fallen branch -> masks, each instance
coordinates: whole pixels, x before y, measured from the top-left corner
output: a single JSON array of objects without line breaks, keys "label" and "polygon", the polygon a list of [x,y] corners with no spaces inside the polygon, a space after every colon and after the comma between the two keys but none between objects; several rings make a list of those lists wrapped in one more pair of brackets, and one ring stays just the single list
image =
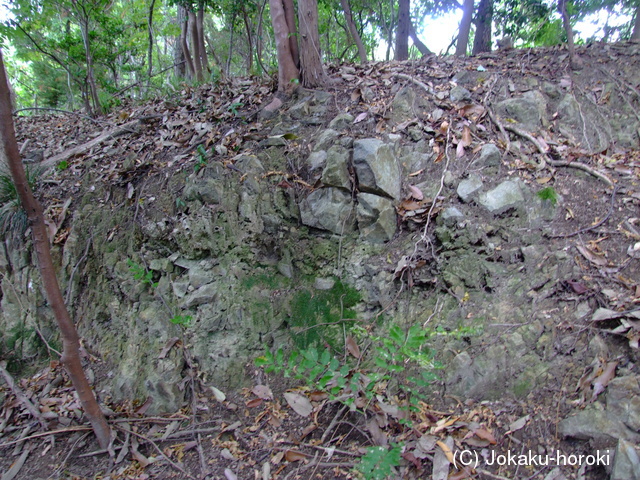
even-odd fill
[{"label": "fallen branch", "polygon": [[[529,133],[511,125],[505,125],[504,129],[512,132],[530,141],[544,158],[544,161],[548,164],[554,167],[563,167],[574,168],[582,170],[601,180],[611,187],[614,187],[614,182],[607,176],[601,173],[584,163],[572,161],[559,161],[551,159],[539,141]],[[500,123],[496,123],[500,127]],[[494,117],[489,116],[494,120]]]},{"label": "fallen branch", "polygon": [[68,149],[63,152],[52,157],[40,163],[41,167],[50,167],[70,158],[70,157],[84,153],[108,139],[113,138],[126,133],[130,133],[134,131],[133,128],[140,121],[136,119],[119,126],[102,134],[90,141],[78,146]]},{"label": "fallen branch", "polygon": [[147,437],[141,434],[125,428],[117,426],[118,429],[124,432],[128,433],[137,437],[152,445],[157,452],[175,469],[179,471],[187,477],[195,480],[195,478],[184,470],[181,466],[171,460],[154,441]]},{"label": "fallen branch", "polygon": [[18,400],[38,422],[43,429],[47,429],[47,425],[46,421],[40,412],[15,383],[12,377],[6,369],[6,362],[0,362],[0,374],[4,377],[5,381],[12,391]]},{"label": "fallen branch", "polygon": [[40,433],[27,436],[26,437],[0,444],[0,449],[23,442],[27,440],[43,437],[56,434],[73,432],[82,431],[90,431],[92,427],[84,426],[76,426],[78,427],[73,427],[45,432]]},{"label": "fallen branch", "polygon": [[425,90],[428,94],[433,95],[435,95],[435,93],[431,87],[407,74],[399,73],[395,73],[395,76],[404,79],[411,81],[411,82]]}]

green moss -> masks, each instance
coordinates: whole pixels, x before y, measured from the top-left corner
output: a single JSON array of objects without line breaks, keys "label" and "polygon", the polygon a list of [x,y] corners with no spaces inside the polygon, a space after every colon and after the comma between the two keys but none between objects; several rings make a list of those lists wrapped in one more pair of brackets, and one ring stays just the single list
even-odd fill
[{"label": "green moss", "polygon": [[302,350],[314,345],[326,344],[333,348],[340,344],[343,338],[343,328],[350,328],[354,322],[349,320],[357,318],[353,308],[361,299],[359,292],[352,287],[346,286],[338,280],[330,290],[323,291],[304,289],[297,293],[291,302],[291,311],[290,324],[292,328],[292,338],[296,346]]}]

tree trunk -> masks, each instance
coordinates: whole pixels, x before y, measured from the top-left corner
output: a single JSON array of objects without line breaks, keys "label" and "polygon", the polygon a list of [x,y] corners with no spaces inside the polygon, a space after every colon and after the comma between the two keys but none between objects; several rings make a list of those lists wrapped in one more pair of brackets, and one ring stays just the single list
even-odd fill
[{"label": "tree trunk", "polygon": [[227,56],[227,60],[225,66],[225,73],[228,77],[230,75],[230,71],[231,63],[233,56],[233,46],[235,30],[235,21],[237,13],[237,9],[234,9],[231,20],[230,24],[229,33],[229,44]]},{"label": "tree trunk", "polygon": [[464,0],[463,11],[463,15],[459,27],[459,31],[455,55],[458,56],[466,56],[469,40],[469,35],[472,21],[474,6],[474,0]]},{"label": "tree trunk", "polygon": [[195,68],[191,54],[190,50],[189,50],[187,41],[188,31],[188,17],[187,12],[185,7],[178,5],[178,18],[180,22],[181,28],[180,42],[184,58],[186,63],[188,74],[190,78],[195,78]]},{"label": "tree trunk", "polygon": [[323,68],[320,51],[320,42],[318,30],[318,15],[317,0],[298,0],[298,19],[300,35],[300,71],[303,86],[310,88],[322,87],[328,83],[328,78]]},{"label": "tree trunk", "polygon": [[424,43],[418,38],[417,33],[413,24],[413,22],[411,22],[409,34],[414,44],[418,49],[422,56],[428,55],[428,54],[432,53]]},{"label": "tree trunk", "polygon": [[574,38],[573,33],[568,12],[566,8],[566,0],[558,0],[558,10],[562,18],[563,25],[567,38],[567,44],[569,55],[570,61],[570,65],[572,69],[580,69],[580,63],[575,54]]},{"label": "tree trunk", "polygon": [[90,46],[88,18],[85,17],[80,20],[81,31],[85,53],[87,73],[87,81],[93,105],[93,110],[87,113],[90,115],[96,114],[101,116],[103,112],[98,95],[93,69],[93,60]]},{"label": "tree trunk", "polygon": [[151,83],[153,54],[153,12],[156,0],[151,0],[148,17],[148,36],[149,40],[148,51],[148,74],[147,72],[148,79],[148,83],[147,87],[148,89]]},{"label": "tree trunk", "polygon": [[297,89],[299,76],[299,70],[295,63],[291,49],[291,37],[289,28],[285,14],[285,9],[283,4],[283,0],[269,0],[270,10],[276,46],[278,62],[278,90],[286,95],[290,95],[293,91]]},{"label": "tree trunk", "polygon": [[408,59],[408,40],[411,22],[410,15],[410,0],[399,0],[398,22],[396,31],[395,54],[395,60],[402,61]]},{"label": "tree trunk", "polygon": [[640,42],[640,4],[638,4],[638,5],[635,12],[635,21],[633,31],[630,40],[636,42]]},{"label": "tree trunk", "polygon": [[253,69],[253,38],[250,20],[244,4],[242,5],[243,21],[247,37],[248,53],[247,72],[250,76]]},{"label": "tree trunk", "polygon": [[476,29],[472,54],[477,55],[478,53],[491,51],[492,35],[493,0],[480,0],[478,11],[475,22],[476,24]]},{"label": "tree trunk", "polygon": [[360,63],[367,63],[367,54],[361,38],[357,30],[352,16],[349,0],[341,0],[341,4],[343,9],[347,25],[350,34],[357,47]]},{"label": "tree trunk", "polygon": [[203,71],[202,66],[200,48],[200,44],[198,34],[197,22],[196,15],[192,10],[188,10],[188,20],[189,30],[191,38],[191,44],[193,52],[193,59],[195,70],[195,74],[196,80],[200,82],[204,81]]},{"label": "tree trunk", "polygon": [[200,55],[203,72],[210,72],[209,64],[208,60],[208,56],[206,52],[204,29],[204,8],[205,10],[204,2],[201,1],[197,13],[196,22],[198,41]]},{"label": "tree trunk", "polygon": [[282,0],[286,22],[289,32],[289,39],[291,55],[295,65],[299,70],[300,66],[300,58],[296,22],[296,12],[293,0]]},{"label": "tree trunk", "polygon": [[9,93],[7,89],[7,80],[2,55],[0,51],[0,136],[2,145],[21,204],[27,213],[33,237],[33,243],[47,300],[53,311],[61,333],[63,344],[63,350],[61,361],[67,371],[80,400],[86,416],[91,424],[101,448],[106,449],[110,442],[110,429],[102,413],[85,375],[81,364],[78,333],[68,314],[57,280],[50,252],[49,242],[41,205],[34,197],[29,187],[18,149],[12,117],[9,105]]}]

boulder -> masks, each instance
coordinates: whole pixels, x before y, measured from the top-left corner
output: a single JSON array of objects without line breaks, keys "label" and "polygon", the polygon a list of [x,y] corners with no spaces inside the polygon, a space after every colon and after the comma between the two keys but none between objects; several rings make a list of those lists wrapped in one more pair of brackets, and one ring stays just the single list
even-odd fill
[{"label": "boulder", "polygon": [[496,215],[502,214],[523,204],[525,199],[521,188],[519,182],[510,180],[501,183],[500,185],[486,193],[481,194],[479,198],[479,203],[492,213]]},{"label": "boulder", "polygon": [[401,187],[400,168],[393,150],[391,146],[378,139],[369,138],[354,141],[353,160],[353,164],[358,179],[360,192],[362,192],[385,196],[395,200],[399,200]]},{"label": "boulder", "polygon": [[317,190],[308,195],[300,204],[301,223],[310,227],[326,230],[338,234],[346,234],[354,231],[355,227],[355,215],[353,215],[353,205],[350,193],[338,188],[330,187]]},{"label": "boulder", "polygon": [[396,212],[391,200],[372,194],[362,193],[358,195],[357,220],[361,238],[373,243],[383,243],[390,240],[395,233],[397,227]]}]

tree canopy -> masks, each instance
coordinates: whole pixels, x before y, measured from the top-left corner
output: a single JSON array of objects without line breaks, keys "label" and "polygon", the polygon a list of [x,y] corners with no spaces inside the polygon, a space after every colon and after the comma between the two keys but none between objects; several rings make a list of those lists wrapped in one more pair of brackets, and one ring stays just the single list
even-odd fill
[{"label": "tree canopy", "polygon": [[[182,81],[214,81],[222,76],[248,75],[274,76],[278,70],[277,32],[271,16],[272,3],[264,0],[14,0],[9,5],[8,18],[0,28],[10,82],[17,95],[17,107],[47,107],[84,110],[93,115],[116,106],[126,97],[140,98],[166,91]],[[324,76],[315,64],[415,58],[428,53],[429,40],[442,32],[423,31],[423,20],[451,12],[459,12],[463,19],[457,31],[448,32],[458,56],[490,50],[499,38],[509,36],[516,47],[548,46],[568,41],[556,0],[413,0],[322,0],[290,2],[289,27],[286,33],[290,48],[308,50],[301,58],[308,62],[310,52],[318,58],[301,70],[303,76],[312,70],[317,82],[303,77],[304,84],[319,86]],[[576,43],[594,40],[615,41],[638,38],[640,0],[569,0],[563,2],[572,34],[578,22],[595,23],[600,27],[596,38],[588,38],[577,29]],[[300,68],[300,59],[294,51],[295,68]]]}]

